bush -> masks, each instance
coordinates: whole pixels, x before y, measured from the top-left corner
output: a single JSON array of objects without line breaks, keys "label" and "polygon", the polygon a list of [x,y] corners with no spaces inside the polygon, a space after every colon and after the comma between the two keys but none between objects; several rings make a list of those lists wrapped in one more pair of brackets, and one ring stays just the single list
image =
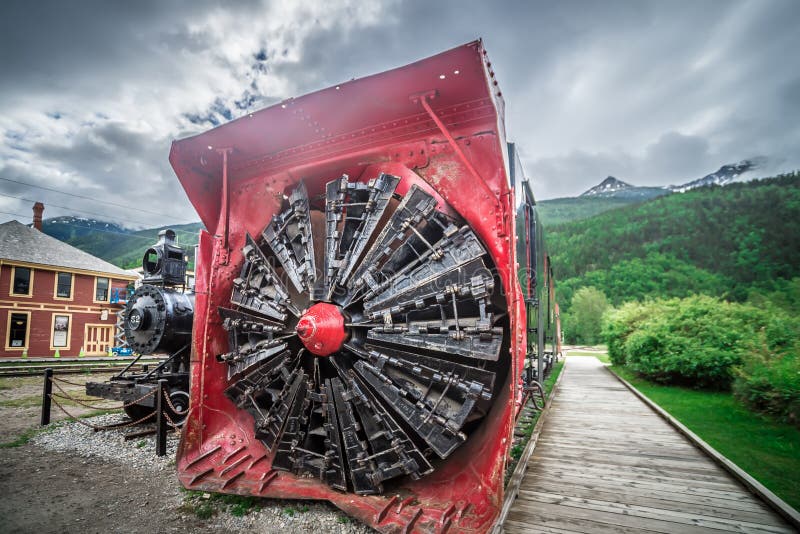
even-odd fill
[{"label": "bush", "polygon": [[660,311],[663,306],[661,302],[648,301],[644,303],[632,302],[627,303],[616,309],[608,310],[604,316],[601,337],[607,345],[609,357],[614,365],[626,365],[626,356],[624,347],[629,335],[635,331],[641,322],[649,318]]},{"label": "bush", "polygon": [[770,316],[766,325],[759,333],[759,345],[755,350],[744,357],[742,365],[736,371],[736,379],[734,383],[734,393],[743,403],[753,409],[773,415],[795,425],[800,425],[800,324],[794,315],[782,312],[777,308],[773,307],[768,310]]},{"label": "bush", "polygon": [[609,316],[604,331],[612,360],[615,364],[624,364],[639,375],[656,382],[686,385],[702,388],[728,389],[734,377],[733,368],[742,362],[743,356],[756,347],[759,329],[766,323],[766,314],[751,306],[728,303],[706,295],[687,298],[625,306]]}]

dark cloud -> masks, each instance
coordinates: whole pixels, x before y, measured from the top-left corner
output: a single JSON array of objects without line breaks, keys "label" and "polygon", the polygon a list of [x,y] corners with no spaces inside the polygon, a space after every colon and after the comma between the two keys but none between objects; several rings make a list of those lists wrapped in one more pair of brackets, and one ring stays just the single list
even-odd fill
[{"label": "dark cloud", "polygon": [[[414,61],[483,36],[507,103],[507,132],[519,145],[539,199],[578,194],[610,174],[641,186],[678,183],[697,178],[727,163],[759,155],[768,157],[763,174],[800,167],[800,64],[794,52],[800,48],[800,10],[793,0],[758,2],[720,0],[673,3],[650,1],[528,1],[497,3],[475,1],[317,2],[287,3],[252,1],[233,5],[215,0],[37,2],[10,0],[0,4],[0,176],[77,192],[98,199],[95,203],[73,200],[76,208],[100,210],[113,220],[123,219],[118,210],[103,206],[103,199],[120,199],[165,214],[158,224],[196,219],[166,159],[172,139],[196,133],[282,99]],[[0,191],[28,198],[37,191],[0,180]],[[28,213],[30,206],[0,196],[0,211]],[[66,205],[65,197],[39,191],[51,203]]]}]

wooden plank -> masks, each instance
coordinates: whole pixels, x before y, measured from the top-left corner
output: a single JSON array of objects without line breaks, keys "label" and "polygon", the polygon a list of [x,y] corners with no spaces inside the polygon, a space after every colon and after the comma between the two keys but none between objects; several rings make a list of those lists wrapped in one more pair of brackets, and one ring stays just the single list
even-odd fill
[{"label": "wooden plank", "polygon": [[535,485],[527,486],[531,489],[546,487],[553,489],[563,488],[565,492],[574,487],[578,491],[610,492],[621,495],[630,495],[648,497],[678,502],[695,503],[700,503],[721,508],[727,508],[755,512],[772,512],[766,505],[741,492],[723,492],[688,486],[657,484],[653,485],[644,483],[624,483],[608,482],[594,478],[581,478],[571,477],[555,478],[539,476]]},{"label": "wooden plank", "polygon": [[601,440],[625,442],[651,442],[655,443],[664,442],[683,443],[680,437],[674,434],[662,433],[641,436],[633,435],[629,432],[623,430],[617,431],[606,429],[602,432],[591,432],[575,427],[559,427],[553,426],[548,429],[548,434],[562,435],[566,438],[571,438],[578,441],[593,440]]},{"label": "wooden plank", "polygon": [[565,519],[585,520],[620,528],[619,532],[628,532],[644,530],[667,534],[704,534],[715,533],[719,534],[720,530],[694,525],[688,525],[666,520],[632,516],[617,512],[599,511],[582,508],[545,503],[535,503],[518,500],[517,505],[508,515],[508,520],[535,524],[543,520],[544,513]]},{"label": "wooden plank", "polygon": [[715,462],[731,474],[739,481],[792,524],[796,529],[800,530],[800,513],[785,502],[767,488],[717,451],[677,420],[657,405],[626,381],[606,368],[607,372],[622,383],[641,400],[666,421],[694,444],[701,449]]},{"label": "wooden plank", "polygon": [[558,469],[594,476],[599,476],[611,479],[643,479],[660,481],[670,479],[685,481],[709,487],[739,489],[723,476],[712,474],[684,473],[654,466],[648,467],[628,466],[623,469],[619,469],[609,465],[581,463],[579,459],[574,461],[563,458],[550,459],[536,456],[532,459],[537,466],[543,465]]},{"label": "wooden plank", "polygon": [[503,525],[505,534],[555,533],[601,534],[627,534],[631,531],[623,528],[581,519],[555,517],[550,515],[540,513],[538,514],[536,523],[525,523],[509,519]]},{"label": "wooden plank", "polygon": [[652,455],[662,455],[667,457],[682,458],[705,458],[702,454],[693,447],[689,445],[682,445],[666,446],[638,443],[633,446],[622,444],[612,444],[606,443],[594,446],[590,444],[586,444],[573,442],[561,442],[554,440],[548,436],[540,438],[540,445],[544,448],[551,448],[558,451],[572,451],[582,453],[594,452],[601,453],[607,453],[628,452],[632,454],[647,456]]},{"label": "wooden plank", "polygon": [[585,462],[601,466],[612,466],[623,469],[630,467],[641,468],[654,468],[664,470],[671,470],[680,474],[689,473],[694,473],[705,476],[712,474],[725,480],[726,474],[721,470],[705,462],[693,460],[672,460],[665,458],[651,458],[622,455],[611,455],[589,454],[584,455],[566,454],[561,454],[557,451],[547,450],[536,456],[541,460]]},{"label": "wooden plank", "polygon": [[780,534],[792,534],[795,530],[784,524],[762,524],[745,521],[738,519],[727,519],[687,513],[684,512],[616,502],[607,502],[594,499],[578,498],[540,492],[521,490],[519,500],[530,502],[559,505],[563,507],[573,507],[593,511],[615,513],[634,517],[667,521],[689,526],[697,526],[721,530],[754,532]]},{"label": "wooden plank", "polygon": [[[569,473],[554,471],[543,472],[530,470],[533,476],[561,480],[566,484],[578,484],[587,480],[596,481],[606,487],[623,489],[628,488],[639,488],[658,491],[671,491],[688,495],[696,495],[731,500],[737,503],[760,503],[750,495],[737,488],[728,488],[733,491],[716,488],[709,488],[691,481],[682,481],[676,480],[670,481],[663,479],[653,479],[649,480],[645,478],[633,479],[611,479],[592,477],[579,473]],[[532,477],[531,482],[526,481],[522,487],[536,489],[536,478]]]},{"label": "wooden plank", "polygon": [[[758,510],[734,508],[735,503],[730,501],[716,501],[709,499],[700,500],[696,498],[692,499],[684,495],[682,500],[676,500],[673,495],[665,493],[655,495],[651,493],[647,494],[630,492],[619,492],[609,488],[597,488],[591,489],[572,484],[568,486],[555,483],[547,484],[539,483],[535,489],[540,492],[582,499],[593,499],[610,503],[619,502],[658,509],[685,512],[698,515],[717,518],[775,525],[784,525],[783,521],[770,512],[763,510]],[[721,502],[727,506],[717,506]]]}]

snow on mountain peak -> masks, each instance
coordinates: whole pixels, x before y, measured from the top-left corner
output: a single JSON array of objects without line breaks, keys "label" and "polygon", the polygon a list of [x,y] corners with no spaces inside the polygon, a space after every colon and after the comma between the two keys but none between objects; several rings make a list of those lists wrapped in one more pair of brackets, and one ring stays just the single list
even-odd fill
[{"label": "snow on mountain peak", "polygon": [[709,174],[699,179],[677,186],[669,186],[670,190],[676,192],[685,192],[696,188],[714,185],[722,186],[730,183],[734,181],[740,176],[745,173],[758,168],[761,162],[759,158],[743,160],[734,164],[729,164],[721,166],[716,172]]},{"label": "snow on mountain peak", "polygon": [[633,186],[612,176],[609,176],[599,184],[593,187],[580,195],[581,196],[598,196],[612,193],[633,187]]}]

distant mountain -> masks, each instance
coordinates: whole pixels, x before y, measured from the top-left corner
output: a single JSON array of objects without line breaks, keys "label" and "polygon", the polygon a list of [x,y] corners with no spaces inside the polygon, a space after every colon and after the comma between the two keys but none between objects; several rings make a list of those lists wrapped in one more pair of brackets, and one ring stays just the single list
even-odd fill
[{"label": "distant mountain", "polygon": [[742,160],[740,163],[724,165],[714,173],[678,186],[669,186],[669,189],[674,192],[683,192],[700,187],[715,185],[720,186],[728,184],[734,181],[743,174],[759,167],[761,161],[757,158],[752,160]]},{"label": "distant mountain", "polygon": [[133,268],[139,266],[144,252],[148,246],[156,243],[159,231],[166,228],[175,229],[179,244],[183,246],[190,258],[190,263],[193,259],[193,247],[197,244],[199,231],[204,226],[200,223],[166,226],[142,230],[132,230],[110,222],[70,216],[63,216],[44,220],[42,227],[43,232],[122,268]]},{"label": "distant mountain", "polygon": [[633,186],[612,176],[609,176],[599,184],[591,188],[579,196],[583,197],[596,196],[604,196],[624,190],[632,188]]},{"label": "distant mountain", "polygon": [[62,216],[43,220],[43,232],[62,241],[68,242],[72,239],[83,237],[98,232],[106,232],[126,234],[130,234],[132,231],[117,224],[90,218],[71,216]]},{"label": "distant mountain", "polygon": [[661,187],[643,187],[635,186],[620,180],[612,176],[609,176],[599,184],[581,194],[578,198],[612,198],[621,199],[627,202],[640,201],[664,195],[670,193],[668,189]]},{"label": "distant mountain", "polygon": [[655,186],[641,187],[630,184],[612,176],[606,177],[603,181],[576,197],[569,197],[547,200],[538,202],[542,219],[545,225],[552,226],[567,222],[589,218],[609,210],[646,201],[654,198],[713,185],[722,186],[734,182],[744,174],[759,168],[765,162],[764,158],[756,157],[733,164],[724,165],[714,173],[681,185],[671,186]]}]

